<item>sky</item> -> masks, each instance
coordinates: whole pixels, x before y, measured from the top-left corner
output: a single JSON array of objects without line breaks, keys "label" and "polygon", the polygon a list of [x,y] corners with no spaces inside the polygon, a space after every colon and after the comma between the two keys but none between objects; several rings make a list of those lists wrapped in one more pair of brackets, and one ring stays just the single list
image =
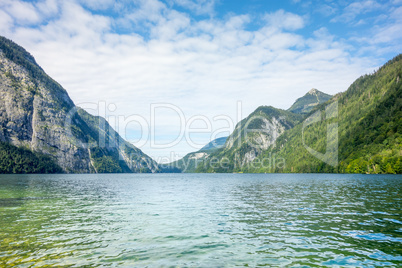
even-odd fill
[{"label": "sky", "polygon": [[270,105],[283,109],[289,108],[293,102],[312,88],[331,94],[345,91],[352,82],[362,75],[372,72],[402,51],[402,0],[382,1],[282,0],[120,0],[40,0],[36,1],[0,0],[0,34],[16,42],[30,52],[44,71],[65,88],[76,105],[84,108],[90,113],[104,116],[122,136],[159,162],[171,161],[197,150],[213,139],[229,135],[237,123],[261,105]]}]

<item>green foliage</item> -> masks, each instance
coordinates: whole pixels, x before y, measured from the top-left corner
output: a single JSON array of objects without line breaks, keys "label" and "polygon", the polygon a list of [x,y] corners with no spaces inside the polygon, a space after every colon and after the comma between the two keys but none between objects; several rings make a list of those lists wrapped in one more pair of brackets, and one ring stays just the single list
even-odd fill
[{"label": "green foliage", "polygon": [[0,142],[0,173],[4,174],[21,173],[63,173],[62,169],[48,156],[37,152],[33,152],[27,149],[23,148],[19,148],[8,143]]},{"label": "green foliage", "polygon": [[120,173],[123,171],[119,163],[118,159],[118,155],[115,155],[116,152],[110,152],[100,147],[90,148],[90,153],[91,159],[95,168],[96,172],[101,173]]}]

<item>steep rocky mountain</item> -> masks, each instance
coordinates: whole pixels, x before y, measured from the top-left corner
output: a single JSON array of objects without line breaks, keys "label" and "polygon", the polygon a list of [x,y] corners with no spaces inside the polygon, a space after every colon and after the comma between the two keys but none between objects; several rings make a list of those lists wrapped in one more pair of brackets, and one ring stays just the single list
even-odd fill
[{"label": "steep rocky mountain", "polygon": [[276,140],[286,131],[298,124],[303,117],[302,115],[293,113],[270,106],[262,106],[257,108],[254,112],[237,124],[232,134],[228,137],[224,146],[220,149],[209,155],[202,164],[198,165],[197,172],[218,172],[235,171],[237,166],[240,162],[246,164],[251,162],[270,147],[275,145]]},{"label": "steep rocky mountain", "polygon": [[[254,153],[247,147],[243,150],[237,147],[236,151],[240,153],[239,160],[233,159],[233,152],[230,151],[231,145],[235,143],[236,131],[231,135],[226,143],[226,147],[208,158],[204,165],[199,167],[196,171],[203,172],[295,172],[301,173],[312,172],[369,173],[402,173],[402,53],[386,64],[373,74],[363,76],[356,80],[346,91],[333,96],[330,100],[315,107],[298,123],[294,127],[274,132],[281,133],[274,141]],[[255,135],[260,136],[264,132],[258,131]],[[244,145],[244,138],[239,143]],[[277,130],[282,129],[277,124]],[[214,161],[210,160],[215,156]],[[242,153],[245,157],[241,158]]]},{"label": "steep rocky mountain", "polygon": [[226,141],[228,137],[222,137],[214,140],[210,142],[198,151],[189,153],[179,160],[165,165],[175,172],[182,172],[191,173],[196,171],[197,167],[207,159],[210,155],[218,150],[224,146]]},{"label": "steep rocky mountain", "polygon": [[297,99],[293,105],[287,110],[294,113],[296,113],[305,114],[309,112],[315,107],[320,104],[325,102],[332,98],[332,96],[328,94],[322,92],[314,88],[309,91],[302,97]]},{"label": "steep rocky mountain", "polygon": [[[105,172],[158,172],[158,164],[137,148],[123,140],[108,124],[103,118],[92,116],[74,105],[64,88],[46,74],[31,55],[24,49],[6,38],[0,36],[0,142],[8,145],[6,149],[21,153],[10,154],[9,159],[3,157],[0,165],[14,161],[11,157],[16,154],[25,163],[36,163],[25,161],[23,152],[33,152],[29,157],[44,156],[53,161],[52,165],[60,167],[63,172],[74,173]],[[16,173],[31,172],[29,169],[12,171]],[[4,151],[6,147],[2,146],[0,155],[5,155]],[[25,151],[17,150],[22,147]]]}]

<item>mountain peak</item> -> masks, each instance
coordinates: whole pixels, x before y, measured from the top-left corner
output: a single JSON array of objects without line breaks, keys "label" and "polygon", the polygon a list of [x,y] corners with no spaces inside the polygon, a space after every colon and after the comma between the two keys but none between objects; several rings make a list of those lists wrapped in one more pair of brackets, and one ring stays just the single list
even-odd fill
[{"label": "mountain peak", "polygon": [[315,94],[320,91],[316,90],[318,89],[313,88],[307,92],[309,93],[307,94]]},{"label": "mountain peak", "polygon": [[322,92],[314,88],[313,88],[307,92],[303,97],[297,99],[293,105],[288,109],[288,111],[295,113],[304,114],[302,113],[307,113],[313,109],[316,106],[329,100],[332,96],[328,94]]}]

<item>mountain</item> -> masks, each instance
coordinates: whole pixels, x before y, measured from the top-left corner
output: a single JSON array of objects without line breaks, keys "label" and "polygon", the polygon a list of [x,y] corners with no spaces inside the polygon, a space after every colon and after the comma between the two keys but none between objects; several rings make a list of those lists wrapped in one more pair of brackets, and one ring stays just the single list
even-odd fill
[{"label": "mountain", "polygon": [[[317,172],[360,173],[402,173],[402,53],[391,60],[374,73],[360,77],[344,92],[337,94],[327,101],[316,106],[291,128],[285,129],[277,138],[258,153],[250,155],[248,149],[244,151],[243,158],[233,159],[233,154],[227,146],[210,156],[203,166],[198,167],[197,172],[294,172],[300,173]],[[235,130],[226,143],[230,145],[233,137],[237,135]],[[257,131],[255,135],[262,135],[264,131]],[[239,143],[244,144],[244,137]],[[237,151],[242,152],[238,147]]]},{"label": "mountain", "polygon": [[[46,74],[27,51],[10,40],[0,36],[0,173],[64,172],[71,173],[137,172],[158,172],[158,165],[140,150],[122,139],[109,125],[103,118],[90,115],[80,108],[75,106],[64,88]],[[11,170],[10,163],[14,166]]]},{"label": "mountain", "polygon": [[332,98],[332,96],[328,94],[322,92],[314,88],[309,91],[302,97],[297,99],[293,105],[287,110],[294,113],[296,113],[305,114],[309,112],[316,106],[327,101]]},{"label": "mountain", "polygon": [[[312,89],[300,98],[286,111],[269,106],[262,106],[258,108],[249,116],[238,124],[232,134],[227,138],[221,140],[220,142],[227,143],[220,146],[211,146],[211,143],[216,142],[216,140],[208,144],[203,148],[196,152],[190,153],[178,161],[171,163],[173,166],[185,172],[191,172],[200,171],[204,172],[212,170],[204,167],[209,165],[211,160],[226,161],[234,166],[229,171],[242,171],[236,169],[234,162],[242,161],[243,165],[253,161],[259,155],[269,148],[269,146],[273,145],[279,136],[302,120],[303,115],[318,105],[329,100],[332,96],[319,91],[316,89]],[[205,152],[210,146],[215,149],[213,151]],[[213,169],[214,173],[217,170]]]},{"label": "mountain", "polygon": [[220,137],[222,138],[218,138],[210,142],[206,145],[199,150],[201,151],[209,151],[221,148],[223,147],[228,137]]},{"label": "mountain", "polygon": [[169,167],[174,172],[183,172],[190,173],[195,172],[199,164],[204,162],[211,154],[224,146],[226,141],[228,137],[222,137],[214,140],[210,142],[199,150],[198,151],[189,153],[181,159],[168,164],[164,165],[165,169]]},{"label": "mountain", "polygon": [[292,128],[299,123],[304,116],[270,106],[262,106],[257,108],[254,112],[237,124],[233,132],[226,141],[225,145],[208,156],[203,163],[198,165],[196,172],[224,172],[241,171],[236,168],[239,162],[250,163],[271,146],[275,144],[276,140],[286,131]]}]

